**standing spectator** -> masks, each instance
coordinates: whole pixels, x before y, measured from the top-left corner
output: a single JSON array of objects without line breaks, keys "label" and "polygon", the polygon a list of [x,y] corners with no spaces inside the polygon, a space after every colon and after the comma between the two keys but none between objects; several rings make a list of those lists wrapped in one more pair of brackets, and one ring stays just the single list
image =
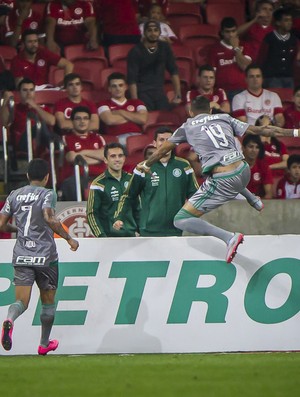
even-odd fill
[{"label": "standing spectator", "polygon": [[[40,316],[41,324],[41,335],[38,355],[45,355],[49,352],[57,349],[59,342],[55,340],[49,340],[55,316],[55,296],[58,283],[58,256],[53,231],[66,240],[72,251],[77,251],[79,244],[63,228],[60,222],[55,216],[56,195],[54,191],[45,188],[49,177],[49,171],[47,162],[41,159],[35,159],[29,162],[27,176],[29,181],[29,185],[13,191],[9,195],[3,208],[0,213],[0,231],[17,232],[17,239],[14,248],[12,262],[14,269],[15,301],[9,306],[7,317],[2,326],[1,341],[3,348],[8,351],[12,349],[12,334],[15,320],[24,313],[29,304],[33,283],[36,282],[40,292],[40,298],[42,303]],[[16,227],[7,222],[14,216],[16,220]]]},{"label": "standing spectator", "polygon": [[[284,175],[287,165],[287,161],[289,157],[287,149],[284,143],[280,141],[275,137],[266,137],[262,136],[261,139],[264,146],[264,157],[270,168],[274,178],[282,177]],[[273,125],[272,120],[268,116],[264,115],[258,118],[255,125],[262,126]]]},{"label": "standing spectator", "polygon": [[181,90],[178,70],[172,50],[169,44],[158,39],[161,33],[159,23],[154,20],[149,20],[144,25],[144,37],[143,42],[139,43],[129,51],[127,63],[129,91],[132,99],[141,99],[147,107],[148,111],[165,109],[169,110],[172,106],[169,102],[164,90],[165,70],[170,73],[175,94],[171,104],[175,105],[181,103]]},{"label": "standing spectator", "polygon": [[88,165],[89,167],[89,178],[92,179],[104,171],[103,154],[105,144],[105,140],[98,134],[89,130],[91,115],[89,108],[82,106],[78,106],[73,109],[71,113],[71,118],[73,127],[72,134],[64,136],[65,150],[65,157],[66,161],[63,170],[61,189],[62,195],[61,199],[65,201],[76,201],[76,188],[74,172],[74,163],[77,155],[81,155]]},{"label": "standing spectator", "polygon": [[256,62],[260,47],[265,36],[274,30],[272,23],[272,19],[274,7],[274,3],[270,0],[260,0],[255,3],[255,14],[254,18],[242,25],[238,26],[238,35],[244,38],[248,48],[249,54],[254,62]]},{"label": "standing spectator", "polygon": [[24,49],[12,60],[11,69],[16,81],[16,86],[25,77],[29,78],[34,81],[37,87],[47,85],[49,84],[49,69],[51,65],[53,65],[64,70],[65,75],[73,71],[73,64],[67,60],[39,45],[37,31],[29,29],[23,32],[22,39]]},{"label": "standing spectator", "polygon": [[234,95],[243,90],[246,86],[244,75],[245,68],[251,63],[251,58],[248,51],[240,41],[237,32],[237,25],[235,19],[230,17],[226,17],[221,22],[221,42],[211,47],[210,60],[210,64],[216,69],[216,85],[223,88],[227,93],[229,101],[231,101]]},{"label": "standing spectator", "polygon": [[[153,166],[151,175],[139,171],[136,167],[131,181],[119,204],[114,227],[118,230],[123,227],[123,220],[127,213],[129,204],[131,200],[139,196],[141,201],[140,224],[140,232],[141,236],[178,236],[182,235],[182,231],[175,227],[173,223],[173,218],[188,198],[189,198],[197,191],[198,185],[194,175],[194,172],[187,160],[177,157],[170,151]],[[162,126],[156,130],[153,144],[158,150],[172,135],[172,131],[167,127]]]},{"label": "standing spectator", "polygon": [[147,108],[141,100],[137,99],[127,99],[125,95],[127,88],[126,78],[124,74],[115,72],[108,76],[108,90],[112,97],[106,101],[100,102],[98,110],[100,119],[103,123],[103,129],[106,134],[118,137],[119,141],[122,145],[126,145],[126,140],[128,136],[142,134],[143,130],[143,125],[146,123],[148,115]]},{"label": "standing spectator", "polygon": [[54,113],[56,120],[56,124],[59,129],[59,132],[63,134],[67,133],[73,128],[73,124],[70,118],[72,110],[76,107],[80,106],[84,106],[89,109],[91,114],[89,128],[88,126],[89,131],[99,131],[99,119],[96,105],[91,101],[82,98],[82,81],[80,75],[75,73],[70,73],[64,77],[64,87],[68,96],[56,102],[54,109]]},{"label": "standing spectator", "polygon": [[244,122],[254,125],[259,116],[266,115],[273,121],[275,125],[282,127],[284,124],[284,119],[282,102],[277,93],[272,92],[263,88],[263,77],[261,68],[257,65],[251,63],[246,69],[245,73],[246,75],[247,89],[238,94],[233,97],[232,106],[232,116]]},{"label": "standing spectator", "polygon": [[30,29],[37,30],[39,33],[39,38],[44,38],[46,33],[43,33],[43,16],[35,12],[32,8],[32,0],[16,0],[16,5],[14,9],[6,16],[5,21],[5,34],[6,44],[7,44],[16,48],[21,41],[22,34],[25,30]]},{"label": "standing spectator", "polygon": [[97,20],[102,22],[101,23],[100,27],[102,31],[102,45],[107,48],[111,45],[116,44],[130,43],[137,44],[140,40],[140,33],[137,21],[137,18],[134,5],[132,0],[95,0],[95,4],[97,16]]},{"label": "standing spectator", "polygon": [[265,79],[264,82],[265,87],[270,88],[293,88],[294,84],[293,76],[295,63],[298,51],[298,39],[291,31],[293,22],[291,10],[287,8],[278,8],[273,14],[275,25],[275,30],[265,36],[258,55],[258,62],[262,67],[263,74]]},{"label": "standing spectator", "polygon": [[264,148],[261,140],[259,136],[251,135],[246,135],[242,143],[243,150],[243,154],[246,160],[250,167],[251,173],[251,177],[247,187],[248,190],[257,196],[261,197],[265,199],[272,199],[272,189],[273,179],[271,171],[267,162],[264,157]]},{"label": "standing spectator", "polygon": [[281,199],[300,199],[300,154],[294,154],[289,157],[287,162],[287,166],[288,170],[287,174],[278,182],[276,194],[276,198]]},{"label": "standing spectator", "polygon": [[138,200],[134,200],[129,208],[124,219],[124,224],[122,230],[115,230],[113,227],[114,214],[117,208],[120,199],[128,185],[132,175],[123,170],[126,157],[124,147],[119,143],[111,143],[105,146],[104,155],[104,160],[107,167],[106,171],[97,177],[90,186],[86,210],[88,223],[95,237],[133,237],[137,235],[138,227],[137,227],[139,207]]},{"label": "standing spectator", "polygon": [[59,54],[63,50],[64,46],[75,44],[86,44],[88,49],[93,50],[98,49],[97,33],[97,29],[94,11],[92,3],[88,1],[76,0],[57,0],[48,3],[46,14],[46,31],[47,45],[48,49]]},{"label": "standing spectator", "polygon": [[[158,39],[168,42],[170,44],[178,39],[176,35],[168,24],[164,22],[165,20],[166,19],[161,6],[157,4],[152,4],[149,11],[149,19],[155,20],[159,22],[160,26],[161,34]],[[145,22],[140,24],[139,26],[141,33],[141,35],[143,35],[144,29],[144,24],[146,21]]]},{"label": "standing spectator", "polygon": [[300,86],[296,86],[294,90],[294,94],[293,99],[294,103],[288,107],[284,110],[285,126],[285,128],[300,128]]},{"label": "standing spectator", "polygon": [[187,109],[189,112],[190,108],[191,101],[199,95],[205,96],[210,102],[210,106],[213,112],[217,112],[221,111],[226,113],[230,113],[230,104],[227,98],[225,91],[221,88],[215,88],[215,72],[214,68],[210,65],[206,65],[199,66],[198,73],[196,84],[197,88],[187,92],[186,100],[187,104]]},{"label": "standing spectator", "polygon": [[[19,101],[15,106],[14,113],[14,119],[9,129],[10,133],[9,139],[13,146],[15,151],[27,152],[27,117],[30,117],[32,128],[32,135],[34,148],[40,144],[43,146],[47,145],[49,140],[49,131],[47,126],[52,127],[55,123],[55,118],[47,107],[37,105],[35,101],[35,85],[33,81],[25,77],[18,85]],[[14,93],[7,91],[4,94],[4,99],[0,109],[0,113],[3,125],[8,126],[10,119],[10,110],[8,106],[9,104],[10,98],[14,99]],[[42,122],[41,136],[37,138],[37,122],[38,120]],[[41,142],[35,142],[35,139],[41,139]]]}]

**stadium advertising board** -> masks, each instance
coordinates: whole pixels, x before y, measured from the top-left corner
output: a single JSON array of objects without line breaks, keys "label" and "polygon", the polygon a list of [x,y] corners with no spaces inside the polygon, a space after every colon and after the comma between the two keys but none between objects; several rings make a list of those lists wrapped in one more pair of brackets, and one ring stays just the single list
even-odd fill
[{"label": "stadium advertising board", "polygon": [[[208,237],[190,237],[79,239],[81,245],[76,253],[70,251],[65,241],[57,240],[60,259],[60,278],[57,296],[57,315],[51,336],[61,342],[55,354],[134,353],[202,352],[300,350],[300,259],[299,236],[293,235],[278,236],[246,236],[245,243],[241,246],[233,264],[227,265],[224,259],[225,246],[216,239]],[[38,290],[34,288],[29,309],[15,323],[13,347],[9,353],[2,350],[0,354],[36,354],[40,332]],[[5,319],[8,307],[14,300],[14,290],[11,282],[13,273],[10,263],[14,241],[1,240],[0,279],[0,320]]]}]

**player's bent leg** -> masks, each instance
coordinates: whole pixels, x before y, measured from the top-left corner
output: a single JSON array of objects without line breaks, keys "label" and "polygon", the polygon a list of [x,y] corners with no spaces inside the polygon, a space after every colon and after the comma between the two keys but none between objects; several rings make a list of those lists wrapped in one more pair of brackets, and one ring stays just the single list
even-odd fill
[{"label": "player's bent leg", "polygon": [[42,327],[41,332],[41,337],[40,344],[38,348],[38,355],[45,355],[49,352],[57,349],[59,342],[56,340],[49,340],[50,335],[52,328],[55,316],[55,296],[56,290],[40,290],[41,299],[42,303],[42,307],[40,317]]}]

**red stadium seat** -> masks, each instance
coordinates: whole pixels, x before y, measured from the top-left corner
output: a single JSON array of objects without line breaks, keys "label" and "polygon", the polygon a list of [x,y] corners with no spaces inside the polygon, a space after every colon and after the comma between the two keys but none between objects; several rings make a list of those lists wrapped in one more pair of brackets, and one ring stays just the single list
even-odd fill
[{"label": "red stadium seat", "polygon": [[126,141],[126,145],[128,156],[126,162],[132,164],[136,164],[139,162],[143,161],[144,157],[144,151],[145,147],[151,143],[152,143],[152,137],[148,135],[140,135],[138,136],[129,136]]},{"label": "red stadium seat", "polygon": [[8,46],[4,45],[0,47],[0,54],[4,61],[6,68],[9,69],[11,64],[12,59],[17,55],[17,52],[15,48],[10,46]]},{"label": "red stadium seat", "polygon": [[225,4],[222,1],[218,3],[212,3],[212,5],[209,1],[206,5],[206,19],[207,23],[217,26],[219,29],[222,19],[226,17],[230,17],[234,18],[238,26],[246,22],[245,11],[245,4],[238,2],[229,2]]},{"label": "red stadium seat", "polygon": [[91,51],[86,49],[85,45],[81,44],[77,44],[79,45],[71,45],[67,46],[64,48],[65,56],[68,60],[72,62],[81,60],[92,60],[90,59],[101,61],[103,64],[103,68],[104,68],[108,67],[108,63],[106,58],[105,55],[103,47],[99,46],[100,47],[96,50]]},{"label": "red stadium seat", "polygon": [[180,3],[169,3],[167,7],[166,13],[167,17],[171,15],[195,15],[201,17],[200,5],[199,4],[191,3],[183,3],[178,2]]},{"label": "red stadium seat", "polygon": [[203,45],[204,38],[211,38],[211,41],[219,39],[218,34],[218,29],[216,26],[205,24],[200,25],[182,26],[179,33],[179,37],[183,44],[193,49]]},{"label": "red stadium seat", "polygon": [[296,137],[279,137],[277,138],[281,141],[286,145],[287,149],[289,155],[294,154],[300,154],[300,139]]},{"label": "red stadium seat", "polygon": [[109,46],[108,52],[110,65],[113,67],[119,67],[127,69],[127,57],[128,53],[134,45],[135,44],[117,44]]}]

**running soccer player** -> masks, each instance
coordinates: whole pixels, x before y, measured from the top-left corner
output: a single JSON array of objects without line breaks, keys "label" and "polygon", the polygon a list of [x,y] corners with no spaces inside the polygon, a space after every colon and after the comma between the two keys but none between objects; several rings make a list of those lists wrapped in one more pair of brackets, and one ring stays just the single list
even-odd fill
[{"label": "running soccer player", "polygon": [[145,172],[150,172],[150,167],[168,152],[174,149],[177,143],[187,142],[192,146],[199,157],[202,164],[202,172],[207,175],[207,178],[194,195],[187,201],[174,218],[174,226],[182,230],[201,235],[211,235],[224,241],[227,246],[226,262],[230,263],[233,259],[239,246],[243,241],[244,236],[240,233],[233,233],[210,224],[199,218],[205,214],[231,200],[241,193],[256,210],[260,211],[263,207],[261,200],[246,189],[250,176],[250,169],[243,156],[237,149],[233,133],[241,137],[245,133],[270,136],[273,132],[265,126],[251,126],[233,118],[227,114],[211,114],[210,104],[208,99],[202,96],[197,96],[191,103],[190,118],[180,127],[171,136],[149,159],[138,165],[139,169]]},{"label": "running soccer player", "polygon": [[[72,251],[76,251],[79,245],[63,228],[60,222],[55,216],[56,195],[54,191],[45,188],[49,177],[48,163],[41,159],[34,159],[29,163],[27,177],[30,185],[12,191],[7,198],[5,204],[0,213],[0,230],[17,234],[17,239],[13,252],[14,280],[16,301],[9,306],[7,318],[3,323],[1,338],[2,347],[6,350],[12,350],[12,333],[15,320],[27,309],[30,299],[32,287],[35,280],[39,288],[42,305],[40,316],[42,326],[40,344],[38,348],[38,355],[45,355],[49,352],[57,349],[59,341],[49,339],[55,315],[55,297],[58,281],[58,257],[53,232],[59,235],[67,241]],[[16,227],[8,223],[12,216],[15,216]]]}]

